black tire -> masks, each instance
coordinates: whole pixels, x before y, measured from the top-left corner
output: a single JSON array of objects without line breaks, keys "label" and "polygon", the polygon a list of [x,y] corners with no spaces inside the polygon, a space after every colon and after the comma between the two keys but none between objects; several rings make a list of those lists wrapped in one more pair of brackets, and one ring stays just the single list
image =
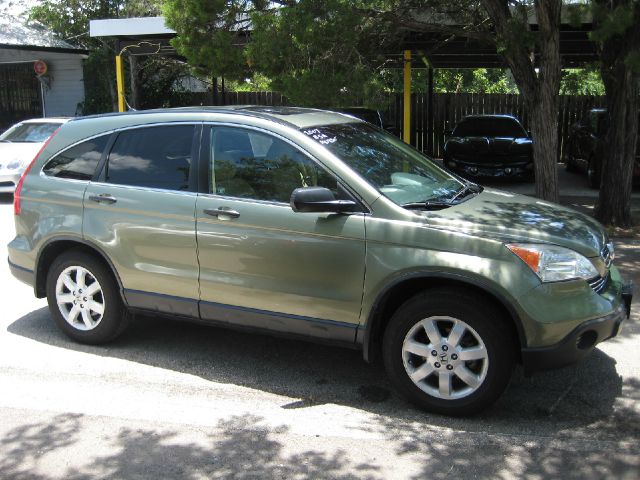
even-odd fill
[{"label": "black tire", "polygon": [[[56,324],[67,336],[76,341],[85,344],[100,344],[108,342],[119,336],[129,323],[130,315],[122,301],[117,284],[110,269],[94,257],[80,250],[69,250],[56,258],[48,272],[46,282],[46,290],[48,303],[51,314]],[[74,281],[78,281],[77,272],[78,267],[87,271],[87,281],[82,282],[88,289],[96,280],[101,290],[88,298],[84,296],[84,301],[89,300],[92,304],[101,302],[103,310],[102,314],[87,309],[90,322],[94,322],[96,326],[90,327],[80,321],[85,317],[82,313],[78,314],[77,322],[67,321],[62,313],[64,309],[69,317],[73,307],[73,303],[67,302],[59,306],[57,299],[57,284],[61,274],[67,270]],[[61,294],[72,296],[75,293],[65,286]],[[82,293],[87,294],[78,289],[78,307],[83,300]]]},{"label": "black tire", "polygon": [[594,156],[589,159],[587,171],[587,176],[588,186],[593,189],[599,189],[601,182],[601,174],[599,166],[596,161]]},{"label": "black tire", "polygon": [[[441,414],[457,416],[472,415],[485,409],[498,399],[509,383],[515,361],[515,340],[503,314],[495,307],[477,294],[447,289],[434,289],[418,294],[407,301],[395,312],[385,331],[383,341],[383,358],[388,375],[400,393],[413,403],[426,410]],[[478,336],[485,347],[486,359],[463,361],[452,353],[468,350],[461,345],[448,348],[450,357],[440,357],[447,352],[439,351],[450,337],[453,323],[447,333],[447,320],[431,320],[439,317],[449,317],[468,327],[461,339],[460,344],[466,343],[465,347],[482,348],[482,343],[473,344]],[[414,341],[422,334],[430,344],[424,357],[403,351],[403,343],[410,332],[417,332]],[[449,384],[454,395],[450,398],[439,398],[424,390],[437,388],[430,383],[437,383],[443,372],[453,378]],[[423,321],[435,321],[440,327],[443,343],[435,346],[419,324]],[[410,368],[417,369],[431,362],[430,368],[439,367],[421,381],[414,383],[405,367],[405,355]],[[475,378],[481,378],[475,389],[463,381],[456,372],[464,374],[467,370],[477,374]],[[444,367],[452,369],[447,373]],[[443,395],[441,390],[435,395]],[[460,388],[455,392],[456,384]],[[437,355],[430,357],[437,350]]]}]

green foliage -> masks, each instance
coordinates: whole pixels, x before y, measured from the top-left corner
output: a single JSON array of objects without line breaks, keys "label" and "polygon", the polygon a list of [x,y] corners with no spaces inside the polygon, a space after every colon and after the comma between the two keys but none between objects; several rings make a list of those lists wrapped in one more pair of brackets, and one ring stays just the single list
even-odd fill
[{"label": "green foliage", "polygon": [[560,94],[565,95],[591,95],[600,96],[605,94],[605,89],[599,71],[593,67],[581,69],[567,69],[562,71],[562,75],[560,87]]},{"label": "green foliage", "polygon": [[602,42],[612,37],[623,35],[628,29],[632,27],[637,19],[634,19],[634,10],[638,9],[637,1],[630,1],[610,9],[608,5],[598,2],[592,2],[592,13],[594,18],[598,20],[598,28],[594,29],[590,34],[590,38],[595,42]]},{"label": "green foliage", "polygon": [[254,12],[251,16],[254,32],[246,53],[249,63],[257,69],[273,79],[273,88],[283,92],[294,102],[301,105],[320,106],[336,106],[352,104],[372,90],[376,82],[369,56],[375,53],[370,42],[372,22],[366,20],[354,10],[354,3],[342,0],[300,0],[295,8],[284,8],[279,10],[277,15],[272,12]]},{"label": "green foliage", "polygon": [[238,45],[238,34],[245,24],[246,17],[243,12],[248,2],[239,1],[211,0],[165,0],[163,4],[163,11],[166,19],[167,25],[178,32],[178,36],[171,41],[176,50],[187,58],[190,64],[207,76],[222,76],[236,78],[247,76],[248,71],[243,52],[242,45]]}]

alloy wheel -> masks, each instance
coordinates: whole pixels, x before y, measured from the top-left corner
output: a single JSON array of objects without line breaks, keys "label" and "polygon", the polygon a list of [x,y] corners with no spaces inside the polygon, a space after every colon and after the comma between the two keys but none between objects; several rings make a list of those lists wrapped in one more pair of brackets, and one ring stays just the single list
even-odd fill
[{"label": "alloy wheel", "polygon": [[416,386],[426,393],[437,398],[451,400],[463,398],[475,392],[483,383],[486,377],[489,364],[488,352],[483,340],[473,328],[462,320],[446,316],[433,316],[419,321],[409,331],[405,337],[402,347],[402,354],[404,367],[409,377]]},{"label": "alloy wheel", "polygon": [[85,268],[80,266],[70,266],[63,270],[58,277],[55,292],[57,305],[64,319],[75,329],[85,331],[92,330],[97,327],[103,317],[105,309],[105,300],[101,286],[93,274]]}]

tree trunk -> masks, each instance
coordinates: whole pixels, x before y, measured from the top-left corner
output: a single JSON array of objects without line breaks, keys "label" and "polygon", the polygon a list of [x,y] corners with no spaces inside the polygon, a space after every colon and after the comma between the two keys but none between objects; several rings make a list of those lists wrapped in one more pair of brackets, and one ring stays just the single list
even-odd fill
[{"label": "tree trunk", "polygon": [[557,123],[558,115],[558,101],[557,88],[555,95],[549,85],[538,84],[533,94],[527,100],[527,106],[530,128],[533,140],[533,155],[535,176],[536,180],[535,187],[535,194],[539,198],[557,203],[559,199],[558,188],[558,173],[557,168],[558,158],[558,127]]},{"label": "tree trunk", "polygon": [[[602,159],[601,166],[602,177],[600,191],[596,209],[596,218],[604,224],[626,228],[632,226],[631,207],[632,177],[635,159],[638,133],[638,109],[640,105],[638,99],[640,77],[628,60],[630,54],[640,49],[640,7],[636,6],[634,11],[635,21],[622,35],[610,35],[601,42],[600,49],[601,71],[607,97],[608,127],[600,154]],[[628,4],[628,0],[617,0],[609,8],[615,8],[622,4]]]},{"label": "tree trunk", "polygon": [[[561,63],[559,45],[562,0],[535,0],[534,5],[538,26],[534,51],[520,38],[522,33],[514,27],[515,22],[521,23],[523,29],[529,30],[528,18],[514,17],[507,3],[502,0],[484,0],[483,4],[495,27],[499,44],[505,45],[503,55],[512,73],[527,107],[530,128],[533,140],[533,156],[536,179],[536,196],[545,200],[557,202],[559,198],[557,169],[558,155],[558,98],[561,74]],[[535,62],[534,53],[538,54]]]}]

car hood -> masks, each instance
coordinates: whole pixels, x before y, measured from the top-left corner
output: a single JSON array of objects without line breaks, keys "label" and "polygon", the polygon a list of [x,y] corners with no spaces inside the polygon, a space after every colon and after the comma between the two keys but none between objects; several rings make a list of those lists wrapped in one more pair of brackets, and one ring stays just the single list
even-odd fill
[{"label": "car hood", "polygon": [[31,162],[42,146],[42,143],[25,143],[27,142],[14,143],[2,142],[0,145],[0,170],[6,169],[8,164],[18,161],[25,167]]},{"label": "car hood", "polygon": [[503,242],[544,243],[559,245],[576,251],[588,257],[598,257],[607,242],[607,235],[603,227],[595,220],[574,210],[531,197],[486,188],[482,193],[460,204],[442,210],[426,213],[430,227],[492,238]]},{"label": "car hood", "polygon": [[448,154],[462,154],[478,156],[486,156],[514,155],[526,154],[530,152],[532,143],[529,138],[515,137],[492,137],[478,136],[476,137],[452,137],[448,139],[445,148]]}]

